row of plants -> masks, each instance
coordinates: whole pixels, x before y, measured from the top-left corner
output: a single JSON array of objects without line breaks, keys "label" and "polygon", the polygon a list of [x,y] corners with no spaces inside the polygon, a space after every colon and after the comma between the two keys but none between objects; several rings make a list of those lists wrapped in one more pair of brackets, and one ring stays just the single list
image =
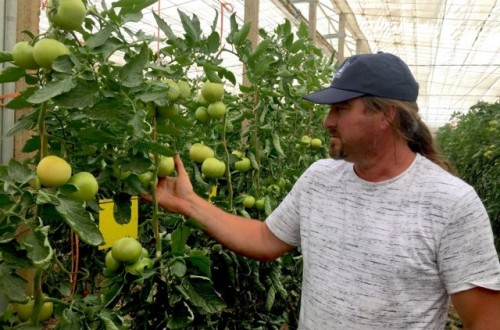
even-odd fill
[{"label": "row of plants", "polygon": [[[57,329],[278,329],[285,325],[293,328],[297,321],[300,296],[301,258],[298,253],[290,253],[274,262],[262,263],[236,255],[215,242],[191,219],[163,212],[156,204],[154,187],[159,176],[175,175],[171,156],[179,154],[184,161],[197,192],[228,212],[263,220],[282,199],[305,168],[314,161],[327,156],[321,124],[325,110],[303,101],[301,96],[326,84],[332,75],[332,59],[324,57],[320,49],[310,45],[306,25],[295,28],[286,20],[273,31],[259,30],[260,42],[254,49],[248,39],[250,23],[239,25],[234,14],[230,19],[230,32],[224,41],[217,31],[217,12],[208,33],[202,30],[199,17],[178,11],[184,32],[181,36],[174,33],[168,21],[153,13],[162,34],[160,40],[141,31],[133,31],[127,23],[141,22],[143,12],[151,9],[154,0],[116,1],[107,8],[99,9],[82,0],[51,0],[46,8],[51,28],[37,35],[25,30],[25,38],[11,50],[0,52],[0,61],[12,64],[0,73],[0,83],[23,81],[29,86],[8,103],[4,112],[30,109],[9,132],[10,136],[29,131],[32,135],[23,147],[26,158],[0,167],[0,292],[11,302],[0,318],[1,328],[34,329],[45,326]],[[115,223],[126,225],[133,219],[132,206],[136,197],[148,193],[153,195],[153,204],[138,202],[138,236],[116,241],[111,248],[99,248],[106,242],[100,227],[101,200],[112,200]],[[227,52],[241,60],[249,85],[239,85],[235,73],[225,67],[223,57]],[[35,277],[26,279],[26,270],[33,272]],[[161,46],[159,51],[152,50],[158,41]]]},{"label": "row of plants", "polygon": [[477,102],[467,113],[456,112],[452,116],[450,122],[439,129],[436,134],[437,141],[441,149],[456,169],[460,177],[474,187],[485,206],[491,221],[497,250],[500,254],[500,103]]}]

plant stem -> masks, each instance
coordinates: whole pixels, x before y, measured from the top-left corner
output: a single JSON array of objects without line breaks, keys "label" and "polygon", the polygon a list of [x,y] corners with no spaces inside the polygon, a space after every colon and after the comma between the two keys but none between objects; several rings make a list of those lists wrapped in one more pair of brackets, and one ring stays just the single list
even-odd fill
[{"label": "plant stem", "polygon": [[42,279],[43,271],[40,267],[36,271],[33,282],[34,288],[33,292],[34,294],[34,300],[33,311],[31,317],[31,321],[32,325],[38,326],[39,322],[40,313],[45,299],[43,295],[42,288]]},{"label": "plant stem", "polygon": [[45,134],[45,118],[47,111],[47,101],[46,101],[42,103],[42,104],[38,120],[38,127],[40,138],[40,159],[42,159],[46,154],[47,156],[48,148],[48,143]]}]

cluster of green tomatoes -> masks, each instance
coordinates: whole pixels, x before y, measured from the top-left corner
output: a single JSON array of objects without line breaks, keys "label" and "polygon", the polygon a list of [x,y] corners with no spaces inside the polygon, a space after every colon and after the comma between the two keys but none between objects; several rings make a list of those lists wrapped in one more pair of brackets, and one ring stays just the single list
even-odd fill
[{"label": "cluster of green tomatoes", "polygon": [[142,275],[145,271],[153,268],[153,262],[149,257],[148,251],[143,247],[139,241],[131,237],[122,237],[114,242],[110,250],[106,253],[105,260],[105,267],[103,271],[104,276],[113,277],[120,269],[124,269],[128,273],[138,276]]}]

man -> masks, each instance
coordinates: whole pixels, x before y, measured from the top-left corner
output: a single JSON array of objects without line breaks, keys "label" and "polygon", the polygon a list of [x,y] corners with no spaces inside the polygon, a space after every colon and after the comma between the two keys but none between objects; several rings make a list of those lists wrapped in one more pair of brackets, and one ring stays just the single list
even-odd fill
[{"label": "man", "polygon": [[430,132],[419,116],[417,107],[418,85],[405,63],[396,56],[385,53],[352,56],[341,65],[334,78],[331,86],[304,97],[312,102],[330,105],[330,111],[323,123],[330,136],[330,153],[333,158],[318,161],[306,170],[283,201],[264,222],[244,218],[225,212],[195,194],[179,156],[175,160],[178,175],[161,180],[156,191],[160,207],[195,218],[212,237],[237,253],[261,260],[274,260],[296,246],[301,246],[304,266],[299,329],[385,329],[444,329],[450,297],[467,329],[500,329],[500,266],[493,242],[491,226],[485,210],[473,188],[448,172],[450,168],[435,149]]}]

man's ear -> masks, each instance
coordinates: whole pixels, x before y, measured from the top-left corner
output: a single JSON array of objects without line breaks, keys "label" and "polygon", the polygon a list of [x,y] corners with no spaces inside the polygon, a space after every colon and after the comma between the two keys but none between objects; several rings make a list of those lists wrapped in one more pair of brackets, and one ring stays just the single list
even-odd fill
[{"label": "man's ear", "polygon": [[397,109],[393,105],[382,111],[383,116],[382,117],[382,123],[384,123],[388,125],[389,127],[393,127],[396,119],[397,113]]}]

